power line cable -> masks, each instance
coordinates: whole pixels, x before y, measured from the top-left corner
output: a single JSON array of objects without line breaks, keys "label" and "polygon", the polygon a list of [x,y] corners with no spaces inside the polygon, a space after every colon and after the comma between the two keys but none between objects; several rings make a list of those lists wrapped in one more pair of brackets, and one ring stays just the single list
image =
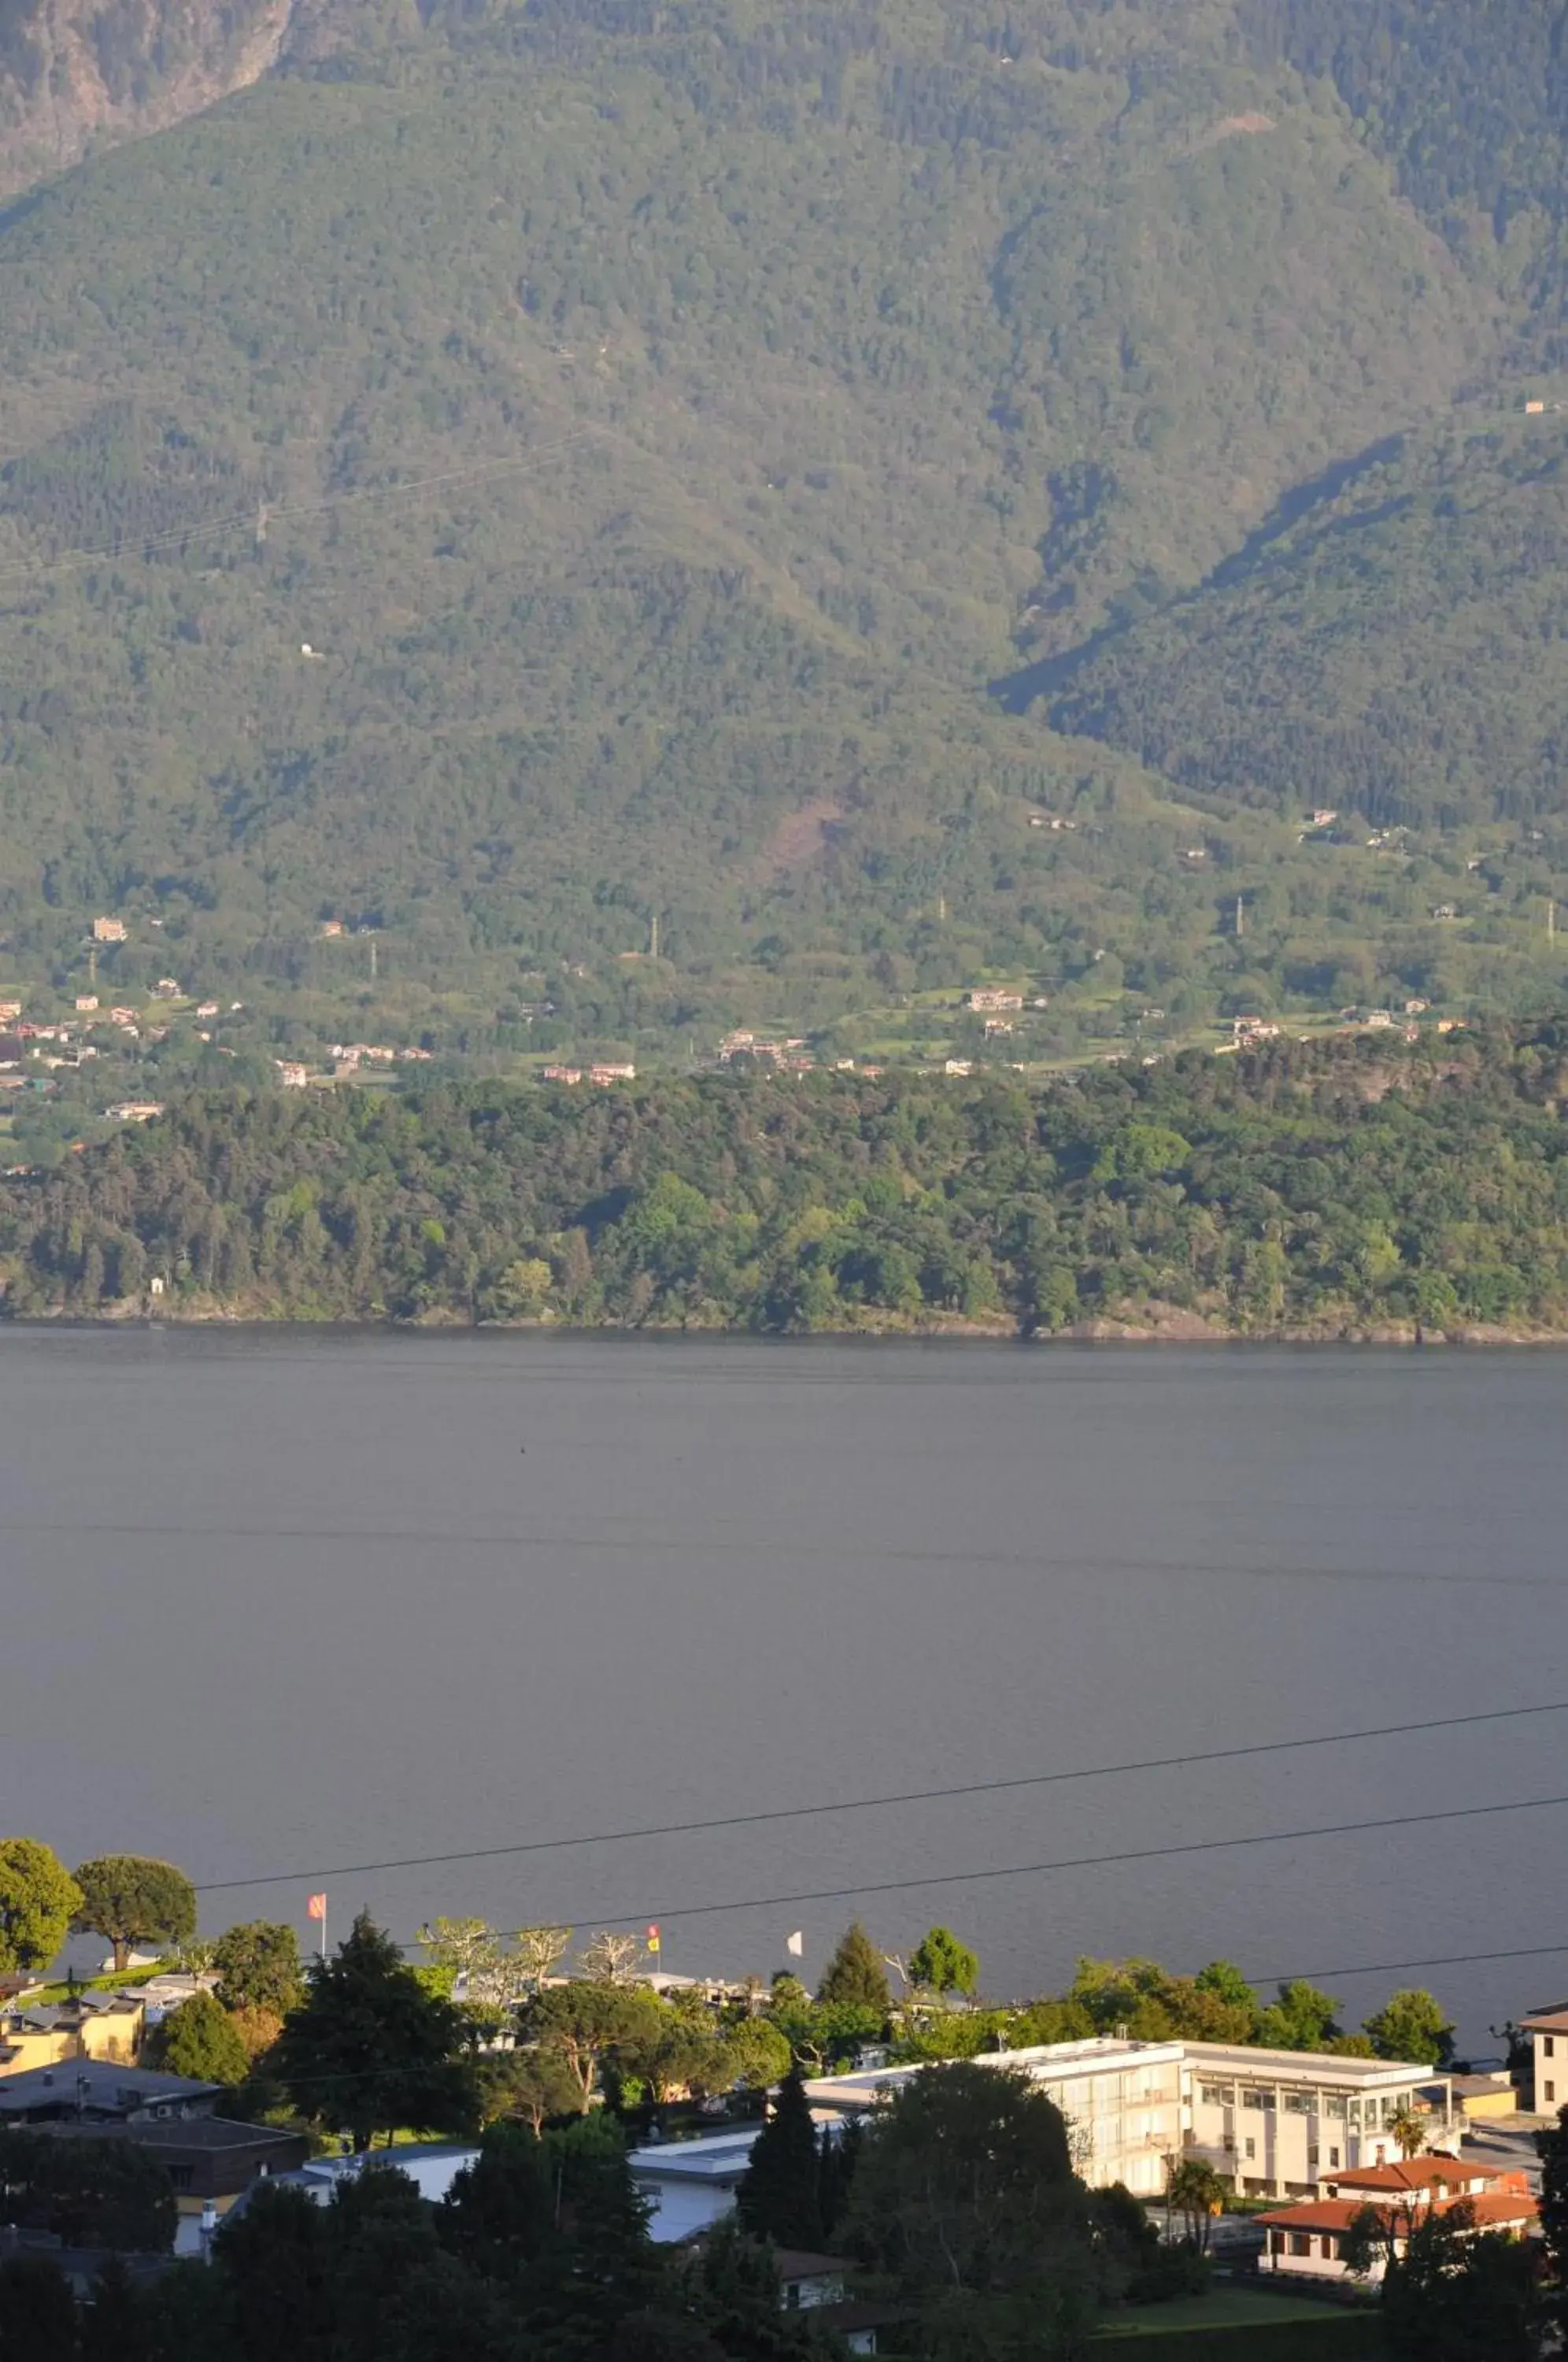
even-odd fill
[{"label": "power line cable", "polygon": [[611,1914],[566,1912],[556,1915],[561,1925],[589,1918],[609,1927],[678,1921],[810,1903],[851,1900],[863,1896],[1063,1872],[1363,1833],[1378,1832],[1568,1805],[1568,1794],[1220,1838],[1206,1838],[1080,1857],[880,1881],[867,1881],[843,1886],[683,1904],[670,1904]]},{"label": "power line cable", "polygon": [[651,1825],[410,1857],[198,1882],[199,1893],[215,1893],[256,1886],[346,1877],[580,1849],[597,1845],[723,1830],[861,1810],[1025,1790],[1055,1784],[1181,1768],[1543,1716],[1568,1711],[1568,1701],[1559,1701],[1146,1759],[873,1795],[723,1816],[673,1824]]},{"label": "power line cable", "polygon": [[1377,1974],[1399,1974],[1419,1970],[1568,1955],[1568,1942],[1557,1944],[1515,1948],[1458,1955],[1436,1956],[1417,1959],[1359,1964],[1294,1971],[1291,1977],[1248,1975],[1251,1983],[1286,1982],[1296,1980],[1310,1981]]}]

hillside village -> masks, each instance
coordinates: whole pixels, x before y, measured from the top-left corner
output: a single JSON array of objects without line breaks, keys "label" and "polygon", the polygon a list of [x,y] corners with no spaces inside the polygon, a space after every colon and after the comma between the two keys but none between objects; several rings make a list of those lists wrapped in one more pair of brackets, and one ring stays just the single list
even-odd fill
[{"label": "hillside village", "polygon": [[[131,944],[129,921],[102,914],[92,922],[91,990],[73,990],[61,979],[0,991],[0,1169],[18,1177],[116,1128],[155,1120],[174,1095],[197,1084],[303,1090],[348,1084],[386,1087],[415,1079],[438,1060],[444,1072],[498,1071],[555,1087],[606,1087],[637,1079],[636,1059],[613,1054],[555,1055],[547,1044],[564,1032],[556,1001],[546,998],[523,1009],[506,1057],[488,1041],[499,1020],[443,1026],[395,1042],[332,1039],[320,1020],[280,1020],[262,1004],[198,995],[172,975],[99,986],[98,963]],[[879,1055],[841,1054],[832,1028],[813,1037],[739,1025],[689,1049],[687,1063],[725,1073],[792,1078],[824,1070],[877,1080],[889,1065],[960,1080],[988,1069],[1038,1079],[1060,1062],[1043,1029],[1053,999],[1028,977],[1012,983],[980,982],[903,998],[901,1010],[884,1015],[889,1036]],[[1390,1033],[1415,1044],[1427,1026],[1440,1036],[1463,1030],[1463,1017],[1434,1014],[1427,999],[1413,995],[1394,1007],[1352,1005],[1307,1021],[1245,1010],[1196,1028],[1169,1023],[1165,1009],[1152,1004],[1113,1008],[1106,1003],[1107,1042],[1085,1043],[1081,1055],[1154,1065],[1183,1044],[1231,1054],[1289,1037],[1309,1043],[1332,1034]],[[6,1131],[26,1145],[28,1156],[3,1157]]]}]

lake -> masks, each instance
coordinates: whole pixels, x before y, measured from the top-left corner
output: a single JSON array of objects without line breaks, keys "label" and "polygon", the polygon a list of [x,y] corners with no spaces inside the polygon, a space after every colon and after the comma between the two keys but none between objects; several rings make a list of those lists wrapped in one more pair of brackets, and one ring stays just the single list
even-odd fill
[{"label": "lake", "polygon": [[[365,1903],[404,1940],[435,1912],[575,1925],[660,1919],[668,1969],[770,1973],[799,1926],[810,1978],[856,1909],[889,1952],[943,1919],[973,1942],[993,1994],[1061,1988],[1077,1954],[1150,1953],[1183,1969],[1224,1953],[1258,1979],[1313,1974],[1359,2019],[1397,1981],[1432,1982],[1477,2050],[1491,2025],[1568,1990],[1568,1909],[1556,1895],[1568,1806],[992,1878],[971,1873],[1551,1795],[1561,1792],[1568,1714],[676,1836],[616,1838],[624,1829],[1086,1768],[1568,1698],[1563,1582],[1566,1362],[1555,1353],[623,1340],[496,1334],[0,1330],[0,1825],[47,1838],[70,1861],[116,1849],[165,1853],[202,1882],[254,1882],[204,1897],[203,1924],[303,1914],[311,1886],[328,1888],[333,1934]],[[1395,1975],[1350,1973],[1370,1964],[1559,1944],[1562,1955]],[[401,1870],[354,1868],[389,1859],[580,1838],[536,1854]]]}]

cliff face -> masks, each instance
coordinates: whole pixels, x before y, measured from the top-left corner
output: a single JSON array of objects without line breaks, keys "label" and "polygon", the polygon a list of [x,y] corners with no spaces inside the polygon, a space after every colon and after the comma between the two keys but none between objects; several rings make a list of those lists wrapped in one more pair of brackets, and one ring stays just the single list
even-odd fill
[{"label": "cliff face", "polygon": [[295,13],[295,0],[0,0],[0,193],[11,193],[76,160],[93,147],[161,128],[255,82],[279,60]]}]

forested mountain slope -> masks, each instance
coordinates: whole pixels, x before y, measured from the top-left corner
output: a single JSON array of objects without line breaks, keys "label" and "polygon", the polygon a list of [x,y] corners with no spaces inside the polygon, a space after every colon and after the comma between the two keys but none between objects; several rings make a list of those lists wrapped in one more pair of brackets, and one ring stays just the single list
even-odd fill
[{"label": "forested mountain slope", "polygon": [[1567,855],[1562,789],[1568,753],[1568,657],[1562,589],[1568,575],[1568,420],[1545,414],[1496,422],[1487,432],[1397,440],[1333,499],[1221,571],[1201,592],[1111,638],[1072,679],[1054,711],[1061,726],[1106,736],[1186,786],[1295,811],[1334,801],[1376,823],[1453,828],[1502,817],[1539,823]]},{"label": "forested mountain slope", "polygon": [[[986,683],[1053,666],[1216,577],[1263,521],[1374,444],[1518,400],[1521,369],[1551,366],[1560,315],[1561,69],[1549,9],[1326,0],[866,0],[856,6],[354,0],[110,1],[91,22],[118,131],[156,124],[199,91],[259,76],[239,96],[35,188],[0,224],[0,981],[80,981],[86,920],[109,908],[133,922],[116,973],[238,982],[280,1008],[352,998],[324,919],[371,922],[405,1007],[480,1017],[574,971],[600,1029],[647,1044],[760,1013],[809,1024],[916,985],[1021,965],[1055,991],[1110,953],[1142,1004],[1319,995],[1364,950],[1372,990],[1419,989],[1438,954],[1415,920],[1474,850],[1435,836],[1392,916],[1384,881],[1298,861],[1292,829],[1245,811],[1231,766],[1172,757],[1180,785],[1048,723],[1049,699],[988,700]],[[13,180],[28,149],[67,0],[17,0],[1,15]],[[1561,982],[1531,934],[1498,935],[1455,971],[1459,991],[1515,1003]],[[1521,893],[1551,883],[1539,848],[1507,845]],[[1555,757],[1541,738],[1534,808],[1556,808]],[[1387,794],[1437,810],[1402,771]],[[1031,828],[1043,805],[1077,828]]]}]

